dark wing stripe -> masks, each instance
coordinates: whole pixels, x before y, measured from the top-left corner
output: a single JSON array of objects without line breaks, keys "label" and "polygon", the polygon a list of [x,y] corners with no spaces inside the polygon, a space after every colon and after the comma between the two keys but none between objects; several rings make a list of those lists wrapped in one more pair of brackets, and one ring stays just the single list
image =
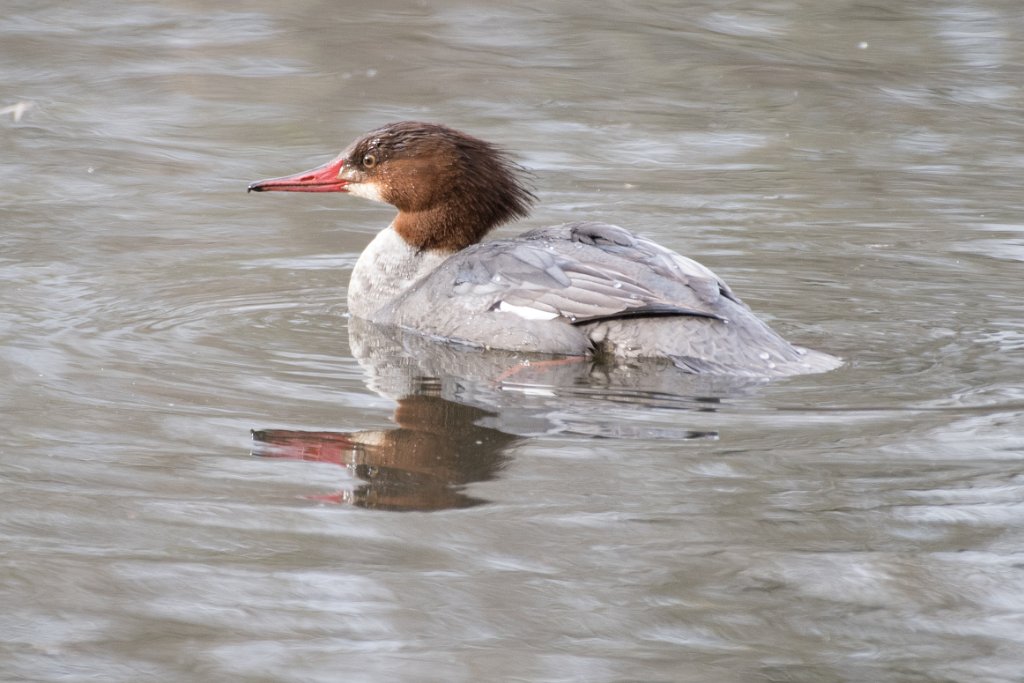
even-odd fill
[{"label": "dark wing stripe", "polygon": [[725,318],[712,313],[664,304],[652,304],[643,306],[625,309],[617,312],[586,317],[579,317],[571,321],[571,325],[578,326],[598,322],[627,319],[653,317],[679,316],[684,317],[702,317],[727,322]]}]

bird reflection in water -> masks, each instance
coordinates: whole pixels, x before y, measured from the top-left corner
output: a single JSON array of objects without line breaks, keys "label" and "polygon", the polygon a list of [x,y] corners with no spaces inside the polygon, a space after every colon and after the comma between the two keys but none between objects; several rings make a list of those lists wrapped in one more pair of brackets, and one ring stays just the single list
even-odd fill
[{"label": "bird reflection in water", "polygon": [[370,391],[396,401],[395,429],[337,432],[254,429],[252,453],[259,456],[332,463],[342,466],[361,482],[355,489],[309,497],[322,502],[398,511],[428,511],[469,507],[487,502],[464,493],[467,485],[495,478],[508,460],[511,447],[531,437],[565,434],[611,439],[685,440],[718,438],[715,430],[692,429],[678,424],[679,411],[695,417],[716,411],[722,398],[742,394],[761,383],[755,380],[685,374],[668,365],[652,363],[605,367],[591,360],[531,359],[509,352],[487,351],[433,342],[423,336],[348,318],[351,352],[361,365]]},{"label": "bird reflection in water", "polygon": [[521,438],[479,424],[481,420],[495,414],[436,396],[412,395],[399,400],[395,413],[396,429],[376,431],[337,432],[278,430],[253,430],[253,454],[261,456],[333,463],[346,468],[363,483],[354,489],[313,497],[321,502],[349,504],[361,507],[395,511],[429,511],[477,506],[486,501],[464,494],[466,484],[493,479],[507,460],[506,449]]}]

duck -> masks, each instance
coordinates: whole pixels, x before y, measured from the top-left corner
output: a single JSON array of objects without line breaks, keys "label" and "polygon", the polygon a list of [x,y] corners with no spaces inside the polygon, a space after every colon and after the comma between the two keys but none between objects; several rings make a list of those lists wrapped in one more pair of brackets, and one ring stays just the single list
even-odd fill
[{"label": "duck", "polygon": [[650,359],[667,360],[686,373],[769,377],[822,372],[838,367],[843,361],[831,355],[790,344],[757,316],[725,282],[704,265],[623,227],[589,219],[533,229],[512,238],[483,240],[496,227],[527,216],[537,199],[527,180],[528,173],[500,147],[462,131],[434,123],[403,121],[382,126],[357,138],[331,161],[302,173],[256,181],[247,186],[250,192],[341,192],[397,208],[395,219],[372,239],[355,264],[347,291],[348,314],[376,325],[393,326],[443,343],[529,354],[589,358],[602,363],[630,363]]}]

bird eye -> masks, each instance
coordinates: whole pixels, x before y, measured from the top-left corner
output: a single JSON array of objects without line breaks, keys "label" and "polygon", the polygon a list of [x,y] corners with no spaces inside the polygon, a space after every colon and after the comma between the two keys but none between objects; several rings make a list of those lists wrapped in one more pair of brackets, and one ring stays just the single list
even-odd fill
[{"label": "bird eye", "polygon": [[363,156],[362,160],[362,164],[364,168],[372,168],[376,165],[378,160],[376,155],[372,153],[368,153]]}]

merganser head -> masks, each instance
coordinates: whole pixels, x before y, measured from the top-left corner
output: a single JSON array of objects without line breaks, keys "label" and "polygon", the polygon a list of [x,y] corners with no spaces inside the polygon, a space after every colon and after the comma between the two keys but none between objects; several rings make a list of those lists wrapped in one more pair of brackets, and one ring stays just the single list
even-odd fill
[{"label": "merganser head", "polygon": [[477,242],[494,227],[515,218],[526,216],[535,197],[522,181],[523,170],[496,147],[475,137],[441,125],[417,122],[399,122],[371,131],[351,144],[335,159],[319,167],[294,175],[250,183],[249,191],[342,192],[394,205],[400,211],[392,226],[409,244],[417,248],[456,251]]}]

